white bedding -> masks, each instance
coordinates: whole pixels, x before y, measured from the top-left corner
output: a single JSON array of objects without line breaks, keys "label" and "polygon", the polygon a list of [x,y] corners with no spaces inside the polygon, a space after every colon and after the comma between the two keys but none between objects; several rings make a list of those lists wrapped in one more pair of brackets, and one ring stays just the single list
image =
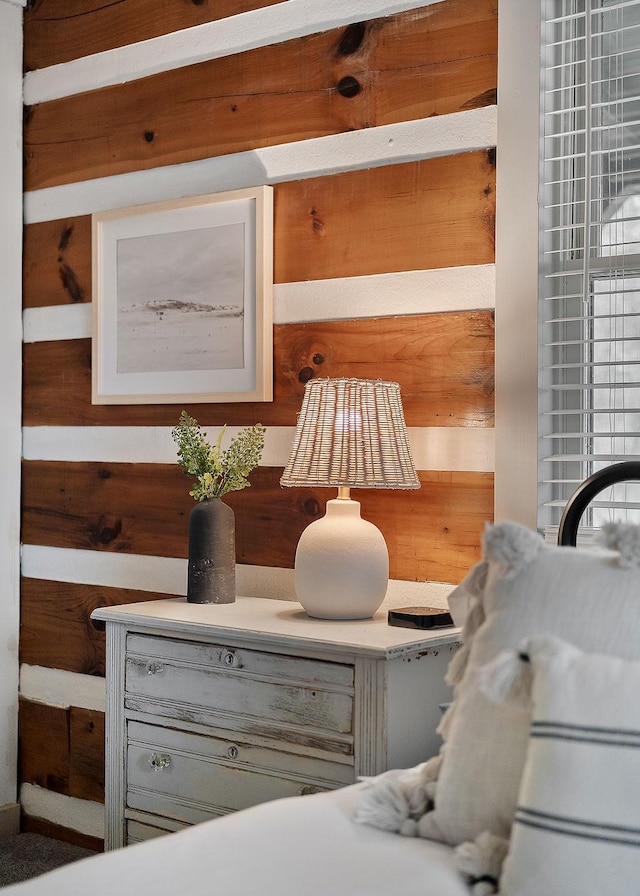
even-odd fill
[{"label": "white bedding", "polygon": [[220,893],[247,894],[276,894],[280,896],[425,896],[470,896],[455,867],[450,847],[421,839],[407,838],[353,822],[350,817],[364,785],[358,784],[328,793],[278,800],[195,826],[184,831],[83,860],[31,880],[5,888],[2,896],[67,896],[74,893],[96,896],[179,896]]}]

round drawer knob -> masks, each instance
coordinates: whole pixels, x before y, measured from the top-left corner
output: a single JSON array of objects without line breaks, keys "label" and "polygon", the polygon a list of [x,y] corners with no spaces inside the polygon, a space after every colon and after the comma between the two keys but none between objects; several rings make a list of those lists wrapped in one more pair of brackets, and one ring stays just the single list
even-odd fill
[{"label": "round drawer knob", "polygon": [[159,771],[168,768],[171,763],[171,757],[167,754],[152,753],[149,759],[149,764],[154,771]]},{"label": "round drawer knob", "polygon": [[164,667],[162,663],[155,662],[149,661],[146,666],[147,675],[153,675],[161,673],[164,671]]}]

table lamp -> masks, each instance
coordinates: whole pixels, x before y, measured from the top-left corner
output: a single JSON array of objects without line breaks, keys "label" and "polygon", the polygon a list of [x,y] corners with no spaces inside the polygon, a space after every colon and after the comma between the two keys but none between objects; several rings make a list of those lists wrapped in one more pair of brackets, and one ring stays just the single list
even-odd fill
[{"label": "table lamp", "polygon": [[327,501],[325,516],[308,525],[300,537],[295,556],[295,584],[297,598],[309,616],[327,619],[362,619],[371,617],[382,603],[388,586],[389,561],[386,543],[380,529],[360,516],[360,503],[350,498],[350,488],[414,489],[421,487],[410,452],[398,383],[351,378],[311,379],[307,382],[290,456],[280,481],[281,486],[338,487],[337,498]]}]

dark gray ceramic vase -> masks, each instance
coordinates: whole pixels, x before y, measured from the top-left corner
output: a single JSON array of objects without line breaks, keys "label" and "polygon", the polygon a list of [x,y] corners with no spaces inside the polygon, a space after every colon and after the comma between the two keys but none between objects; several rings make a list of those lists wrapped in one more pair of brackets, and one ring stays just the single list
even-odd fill
[{"label": "dark gray ceramic vase", "polygon": [[225,604],[234,602],[236,598],[235,587],[235,518],[233,510],[218,497],[199,502],[191,510],[189,521],[189,549],[187,602],[206,604]]}]

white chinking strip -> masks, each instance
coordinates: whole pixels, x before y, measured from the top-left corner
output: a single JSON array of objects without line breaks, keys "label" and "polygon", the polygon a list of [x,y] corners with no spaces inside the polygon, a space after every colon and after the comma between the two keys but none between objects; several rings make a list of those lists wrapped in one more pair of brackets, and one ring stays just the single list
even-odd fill
[{"label": "white chinking strip", "polygon": [[24,216],[28,224],[155,202],[355,170],[365,169],[483,149],[496,145],[497,106],[489,106],[479,109],[360,130],[211,158],[183,164],[159,167],[36,190],[25,194]]},{"label": "white chinking strip", "polygon": [[29,105],[143,78],[157,73],[191,65],[215,58],[219,58],[365,20],[389,15],[442,2],[442,0],[351,0],[347,5],[341,0],[289,0],[281,3],[204,24],[26,73],[24,80],[24,103]]},{"label": "white chinking strip", "polygon": [[[23,577],[55,581],[116,587],[174,595],[185,595],[187,583],[187,560],[178,558],[151,557],[141,555],[61,548],[23,544],[21,551]],[[185,522],[185,546],[187,533]]]},{"label": "white chinking strip", "polygon": [[485,264],[426,270],[406,271],[372,275],[280,284],[274,285],[274,322],[280,324],[328,320],[355,319],[403,315],[495,308],[495,265]]},{"label": "white chinking strip", "polygon": [[81,833],[100,839],[104,839],[104,806],[100,803],[76,798],[57,793],[35,785],[25,783],[20,786],[20,801],[24,814],[33,818],[40,818],[56,825],[72,829]]},{"label": "white chinking strip", "polygon": [[[187,561],[179,558],[165,558],[137,555],[129,555],[33,545],[24,545],[22,549],[23,563],[23,576],[55,581],[165,593],[169,596],[182,596],[186,595]],[[237,593],[246,596],[294,601],[296,595],[293,569],[245,565],[236,565]],[[445,606],[447,597],[454,586],[448,583],[407,581],[391,579],[383,607],[426,604]]]},{"label": "white chinking strip", "polygon": [[[171,427],[44,427],[25,427],[23,431],[23,457],[27,460],[79,461],[92,462],[172,464],[176,462],[176,445],[171,437]],[[295,431],[293,427],[268,427],[260,466],[284,466],[287,461]],[[243,427],[228,426],[223,437],[223,447],[227,446]],[[221,427],[202,427],[205,434],[212,440],[216,439]]]},{"label": "white chinking strip", "polygon": [[23,311],[23,339],[24,343],[90,338],[92,334],[92,315],[93,307],[91,303],[77,303],[79,304],[44,306],[33,308],[28,308]]},{"label": "white chinking strip", "polygon": [[104,712],[105,708],[105,678],[55,669],[28,665],[23,663],[20,669],[20,697],[62,708],[73,706]]},{"label": "white chinking strip", "polygon": [[[23,456],[25,460],[39,460],[111,463],[157,463],[172,464],[176,462],[176,447],[171,437],[171,427],[24,427],[23,432]],[[494,468],[494,429],[490,427],[408,427],[409,442],[414,463],[418,470],[440,470],[464,472],[492,472]],[[284,467],[288,459],[294,435],[294,427],[267,427],[261,467]],[[242,427],[230,426],[225,432],[223,447],[236,436]],[[218,435],[219,428],[203,427],[204,431],[213,439]]]},{"label": "white chinking strip", "polygon": [[[305,323],[332,320],[350,320],[380,317],[493,308],[495,304],[495,266],[491,264],[446,268],[279,284],[273,286],[274,324]],[[23,313],[24,343],[72,339],[90,338],[92,334],[92,302],[70,305],[56,305],[25,309]]]}]

